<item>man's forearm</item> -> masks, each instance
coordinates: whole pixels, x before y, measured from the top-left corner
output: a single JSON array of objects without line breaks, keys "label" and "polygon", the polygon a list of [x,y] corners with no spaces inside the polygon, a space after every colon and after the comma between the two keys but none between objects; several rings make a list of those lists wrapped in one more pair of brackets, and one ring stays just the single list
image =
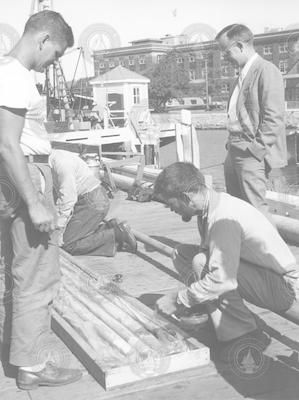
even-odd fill
[{"label": "man's forearm", "polygon": [[192,284],[188,288],[180,290],[178,293],[178,304],[182,304],[186,307],[191,307],[197,304],[203,303],[208,301],[212,301],[216,299],[221,295],[226,292],[237,289],[237,279],[228,279],[222,281],[218,279],[214,279],[213,274],[207,274],[204,278]]}]

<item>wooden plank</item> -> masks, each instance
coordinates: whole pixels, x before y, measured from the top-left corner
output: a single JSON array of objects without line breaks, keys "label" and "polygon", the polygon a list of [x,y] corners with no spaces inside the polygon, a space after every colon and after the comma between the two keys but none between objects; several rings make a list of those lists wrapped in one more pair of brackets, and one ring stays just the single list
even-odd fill
[{"label": "wooden plank", "polygon": [[200,169],[200,156],[199,145],[198,136],[194,126],[192,124],[191,126],[191,134],[192,152],[192,161],[195,166],[199,169]]},{"label": "wooden plank", "polygon": [[184,161],[184,150],[182,136],[182,128],[181,124],[175,124],[175,130],[176,144],[176,148],[177,160],[180,161]]},{"label": "wooden plank", "polygon": [[2,391],[0,388],[0,396],[1,400],[31,400],[27,391],[22,391],[18,389],[17,390],[17,387],[13,388],[5,389]]},{"label": "wooden plank", "polygon": [[[148,379],[145,384],[143,381],[113,389],[114,390],[106,391],[90,376],[85,376],[79,381],[71,385],[54,388],[45,388],[41,387],[38,391],[31,392],[32,400],[55,400],[59,399],[70,400],[95,399],[108,400],[108,399],[119,400],[127,399],[130,400],[140,400],[141,396],[150,396],[155,399],[160,398],[165,400],[169,391],[180,395],[180,399],[185,398],[184,394],[188,391],[188,387],[192,384],[194,390],[199,380],[208,381],[208,383],[213,375],[214,379],[214,387],[219,378],[212,366],[207,366],[176,373]],[[227,385],[227,390],[231,394],[235,391]],[[222,380],[222,387],[225,381]],[[231,398],[229,396],[227,400]]]}]

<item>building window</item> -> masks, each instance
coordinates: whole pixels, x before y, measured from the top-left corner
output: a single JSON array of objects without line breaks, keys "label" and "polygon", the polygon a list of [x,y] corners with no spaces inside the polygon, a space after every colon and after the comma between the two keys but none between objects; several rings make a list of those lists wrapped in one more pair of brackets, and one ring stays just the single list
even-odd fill
[{"label": "building window", "polygon": [[115,67],[115,65],[114,61],[109,61],[109,67],[111,68]]},{"label": "building window", "polygon": [[195,62],[195,58],[194,55],[190,55],[189,57],[189,61],[190,63],[194,63]]},{"label": "building window", "polygon": [[228,83],[223,83],[221,86],[221,93],[226,94],[230,93],[229,92],[229,87]]},{"label": "building window", "polygon": [[139,64],[145,64],[145,58],[144,57],[140,57],[139,60]]},{"label": "building window", "polygon": [[288,63],[286,60],[283,60],[279,61],[279,69],[282,74],[286,74],[287,73]]},{"label": "building window", "polygon": [[103,62],[99,64],[99,68],[102,69],[106,68],[105,67],[105,62],[104,64]]},{"label": "building window", "polygon": [[189,79],[191,80],[195,80],[196,79],[195,76],[195,70],[190,70],[189,73]]},{"label": "building window", "polygon": [[222,78],[224,76],[228,76],[229,70],[228,71],[228,67],[226,64],[225,66],[221,66],[221,74]]},{"label": "building window", "polygon": [[159,63],[161,61],[162,57],[162,55],[157,55],[157,63]]},{"label": "building window", "polygon": [[133,100],[134,104],[140,104],[140,88],[136,87],[134,88],[133,89]]},{"label": "building window", "polygon": [[130,66],[135,65],[135,60],[133,59],[129,59],[129,64]]},{"label": "building window", "polygon": [[287,43],[282,43],[284,44],[279,44],[279,53],[286,53],[288,52],[288,48]]},{"label": "building window", "polygon": [[266,55],[272,55],[272,46],[264,46],[263,49],[263,54]]},{"label": "building window", "polygon": [[122,60],[120,61],[120,65],[124,67],[125,66],[125,62],[126,61]]},{"label": "building window", "polygon": [[182,57],[178,57],[177,59],[177,63],[180,64],[184,63],[183,62],[183,58]]},{"label": "building window", "polygon": [[196,105],[197,104],[197,100],[195,99],[191,99],[190,101],[191,105]]}]

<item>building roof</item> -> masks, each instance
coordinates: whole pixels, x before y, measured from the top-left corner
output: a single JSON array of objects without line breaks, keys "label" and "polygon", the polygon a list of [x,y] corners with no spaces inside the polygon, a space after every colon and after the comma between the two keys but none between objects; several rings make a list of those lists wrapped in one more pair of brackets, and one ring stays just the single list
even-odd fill
[{"label": "building roof", "polygon": [[93,85],[97,84],[112,83],[112,82],[117,83],[115,82],[122,83],[120,82],[127,83],[125,82],[138,83],[149,83],[150,79],[133,71],[130,70],[119,65],[111,70],[103,74],[96,77],[89,82]]},{"label": "building roof", "polygon": [[[167,38],[171,38],[166,36],[160,39],[152,39],[148,38],[143,40],[141,39],[131,42],[133,45],[123,47],[100,50],[96,50],[94,53],[94,57],[101,56],[108,57],[129,55],[140,53],[156,52],[160,53],[169,51],[173,49],[190,51],[203,50],[209,50],[214,47],[219,48],[215,40],[202,41],[198,42],[190,42],[183,44],[167,44]],[[289,44],[298,41],[299,33],[299,29],[291,29],[287,30],[282,30],[270,31],[254,35],[254,45],[261,45],[268,41],[273,39],[284,40]]]},{"label": "building roof", "polygon": [[142,44],[150,42],[151,43],[162,43],[162,39],[152,38],[144,38],[146,39],[141,39],[135,40],[129,43],[133,44],[131,45],[133,46],[137,44]]}]

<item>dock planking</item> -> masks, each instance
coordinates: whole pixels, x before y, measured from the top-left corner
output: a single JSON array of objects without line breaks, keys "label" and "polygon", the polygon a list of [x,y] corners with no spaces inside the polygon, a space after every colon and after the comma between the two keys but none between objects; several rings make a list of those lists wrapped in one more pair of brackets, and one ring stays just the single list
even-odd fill
[{"label": "dock planking", "polygon": [[[272,337],[272,343],[267,350],[266,355],[269,359],[269,369],[258,379],[244,380],[239,377],[228,367],[214,360],[207,366],[184,372],[174,378],[170,375],[150,380],[146,383],[107,392],[89,375],[85,375],[80,382],[58,388],[41,388],[31,393],[17,391],[14,381],[0,373],[0,397],[4,400],[16,399],[47,400],[61,398],[68,400],[94,399],[99,398],[104,399],[145,400],[155,398],[155,400],[201,399],[232,400],[245,398],[254,399],[285,399],[294,400],[298,398],[299,388],[299,365],[298,360],[299,338],[299,327],[268,311],[249,306],[260,319],[265,329]],[[113,278],[116,274],[123,275],[119,284],[125,291],[150,306],[154,305],[154,300],[164,293],[177,289],[182,284],[176,277],[174,269],[169,258],[140,243],[137,255],[124,252],[120,252],[113,258],[81,256],[77,258],[95,273]],[[169,212],[163,205],[155,202],[141,203],[126,200],[126,193],[118,192],[113,200],[108,218],[115,217],[126,220],[135,229],[173,247],[178,243],[198,245],[200,240],[195,221],[184,223],[179,216]],[[213,345],[213,333],[207,325],[203,334],[204,341]],[[291,247],[298,261],[299,259],[299,248]],[[76,365],[76,358],[71,365]]]}]

